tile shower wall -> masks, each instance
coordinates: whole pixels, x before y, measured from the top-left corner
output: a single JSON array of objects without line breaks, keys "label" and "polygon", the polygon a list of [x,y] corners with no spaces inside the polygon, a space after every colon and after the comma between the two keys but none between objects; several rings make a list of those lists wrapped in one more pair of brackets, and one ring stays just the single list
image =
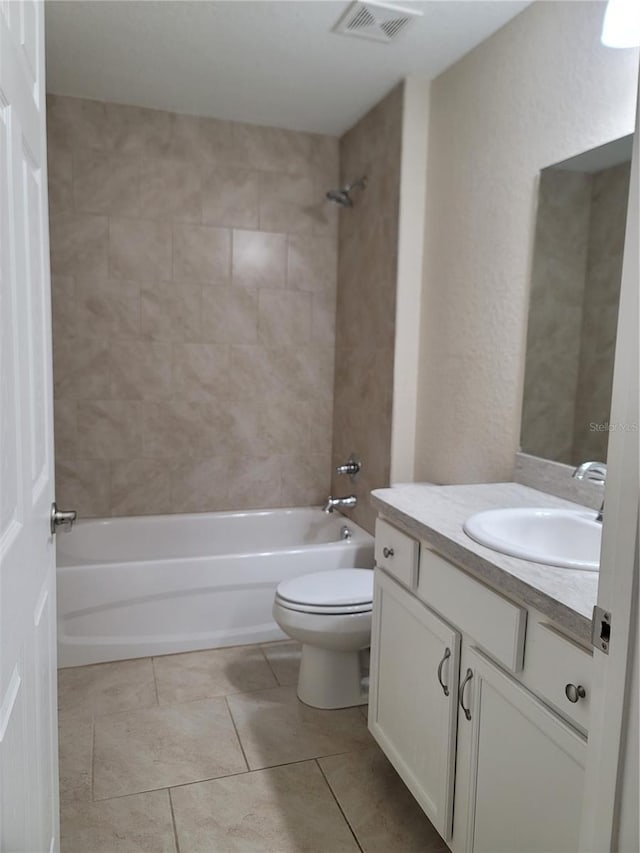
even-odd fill
[{"label": "tile shower wall", "polygon": [[340,146],[341,179],[344,184],[367,175],[368,185],[363,192],[353,191],[354,207],[341,210],[339,229],[338,293],[336,323],[336,368],[335,375],[333,465],[342,464],[354,451],[362,458],[363,469],[354,484],[345,476],[334,476],[331,492],[335,495],[357,494],[359,504],[351,514],[357,523],[372,531],[376,514],[369,504],[368,495],[371,490],[389,484],[398,235],[402,110],[403,88],[398,86],[341,138]]},{"label": "tile shower wall", "polygon": [[52,95],[48,104],[51,255],[53,286],[56,483],[58,504],[76,508],[82,517],[223,510],[320,503],[328,492],[330,475],[337,248],[337,211],[323,196],[338,179],[338,140],[334,138]]}]

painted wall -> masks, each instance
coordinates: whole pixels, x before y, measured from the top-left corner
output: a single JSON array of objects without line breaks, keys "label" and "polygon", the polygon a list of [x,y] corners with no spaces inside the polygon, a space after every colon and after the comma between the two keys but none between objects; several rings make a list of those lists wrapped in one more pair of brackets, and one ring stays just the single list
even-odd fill
[{"label": "painted wall", "polygon": [[335,138],[55,96],[49,99],[49,161],[54,330],[55,424],[58,504],[76,508],[82,517],[199,511],[316,504],[327,496],[330,481],[337,242],[337,211],[323,196],[338,181],[338,142]]},{"label": "painted wall", "polygon": [[355,494],[359,504],[350,515],[367,530],[373,530],[376,514],[369,504],[369,491],[389,484],[393,385],[400,172],[403,96],[403,87],[399,86],[362,118],[340,141],[341,181],[352,182],[366,174],[368,183],[364,192],[353,192],[354,207],[340,210],[335,385],[333,432],[333,465],[343,464],[354,451],[361,459],[364,466],[355,483],[343,476],[333,476],[332,494],[341,496]]},{"label": "painted wall", "polygon": [[538,173],[542,168],[634,131],[638,50],[610,50],[599,43],[604,3],[557,2],[535,3],[432,83],[427,183],[426,273],[422,310],[417,442],[416,479],[450,483],[510,480],[519,439],[530,270]]}]

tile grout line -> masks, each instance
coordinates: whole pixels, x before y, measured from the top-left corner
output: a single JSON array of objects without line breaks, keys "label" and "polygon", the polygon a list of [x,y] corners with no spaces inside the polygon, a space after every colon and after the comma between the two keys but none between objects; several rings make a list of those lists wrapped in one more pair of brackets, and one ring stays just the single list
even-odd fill
[{"label": "tile grout line", "polygon": [[244,747],[241,740],[239,732],[228,701],[226,696],[224,696],[224,701],[235,732],[236,736],[245,764],[246,764],[247,772],[251,771]]},{"label": "tile grout line", "polygon": [[160,708],[158,685],[155,666],[155,660],[154,656],[151,656],[150,659],[154,684],[154,689],[156,700],[156,705]]},{"label": "tile grout line", "polygon": [[315,762],[326,785],[350,831],[359,850],[363,853],[363,849],[361,845],[354,829],[351,824],[331,786],[329,781],[322,768],[318,759],[316,757]]},{"label": "tile grout line", "polygon": [[257,646],[260,650],[276,682],[276,686],[283,686],[278,678],[274,668],[269,660],[268,656],[266,654],[262,645]]},{"label": "tile grout line", "polygon": [[176,849],[176,853],[180,853],[180,847],[175,816],[175,812],[171,794],[171,788],[166,788],[168,795],[173,829],[175,845]]},{"label": "tile grout line", "polygon": [[95,755],[96,751],[95,747],[96,733],[95,714],[92,712],[91,719],[92,730],[91,737],[91,761],[90,765],[91,769],[90,800],[91,802],[95,802],[95,792],[94,788],[95,776]]}]

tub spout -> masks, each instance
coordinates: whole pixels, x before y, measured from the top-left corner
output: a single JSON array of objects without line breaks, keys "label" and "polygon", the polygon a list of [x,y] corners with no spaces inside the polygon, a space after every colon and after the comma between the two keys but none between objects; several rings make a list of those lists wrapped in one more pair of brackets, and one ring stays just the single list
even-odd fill
[{"label": "tub spout", "polygon": [[339,497],[335,498],[330,495],[328,498],[327,502],[323,509],[324,513],[331,513],[335,509],[345,508],[346,509],[351,509],[355,507],[357,503],[357,497],[354,495],[343,497]]}]

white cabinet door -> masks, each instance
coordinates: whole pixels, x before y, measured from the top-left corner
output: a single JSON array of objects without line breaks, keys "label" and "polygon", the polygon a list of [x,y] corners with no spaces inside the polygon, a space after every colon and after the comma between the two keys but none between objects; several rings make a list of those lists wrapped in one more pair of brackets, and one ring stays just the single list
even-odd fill
[{"label": "white cabinet door", "polygon": [[460,642],[460,635],[380,570],[376,568],[372,638],[371,678],[369,708],[369,728],[379,744],[440,834],[447,840],[451,835],[455,749],[456,705]]},{"label": "white cabinet door", "polygon": [[51,338],[44,85],[44,10],[42,2],[0,2],[0,850],[45,853],[58,850],[58,802],[57,773],[55,548],[49,525],[54,492],[53,453]]},{"label": "white cabinet door", "polygon": [[452,848],[456,851],[480,853],[570,853],[578,850],[578,845],[586,752],[586,740],[512,678],[494,665],[477,650],[464,646],[460,672],[458,742],[456,777],[456,802]]}]

